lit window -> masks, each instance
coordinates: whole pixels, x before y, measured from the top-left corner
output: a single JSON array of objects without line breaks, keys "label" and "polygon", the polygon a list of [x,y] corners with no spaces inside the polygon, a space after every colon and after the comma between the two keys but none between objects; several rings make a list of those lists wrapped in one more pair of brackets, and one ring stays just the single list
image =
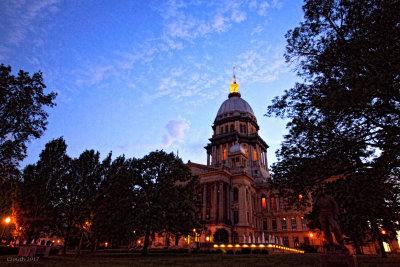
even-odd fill
[{"label": "lit window", "polygon": [[276,198],[272,197],[270,199],[270,209],[272,210],[276,210],[276,206],[275,199]]},{"label": "lit window", "polygon": [[266,197],[263,195],[261,199],[262,205],[262,210],[266,210],[267,208]]},{"label": "lit window", "polygon": [[257,153],[254,149],[253,154],[253,160],[256,161],[257,159]]},{"label": "lit window", "polygon": [[282,226],[282,230],[286,230],[287,228],[286,218],[282,218],[281,222]]},{"label": "lit window", "polygon": [[294,218],[291,218],[292,231],[293,230],[297,230],[297,225],[296,218],[292,217]]},{"label": "lit window", "polygon": [[223,151],[223,159],[226,160],[227,154],[227,152],[225,148]]},{"label": "lit window", "polygon": [[301,217],[301,221],[303,230],[307,230],[307,226],[306,219],[303,217]]},{"label": "lit window", "polygon": [[247,148],[243,149],[245,150],[245,155],[248,156],[248,152]]}]

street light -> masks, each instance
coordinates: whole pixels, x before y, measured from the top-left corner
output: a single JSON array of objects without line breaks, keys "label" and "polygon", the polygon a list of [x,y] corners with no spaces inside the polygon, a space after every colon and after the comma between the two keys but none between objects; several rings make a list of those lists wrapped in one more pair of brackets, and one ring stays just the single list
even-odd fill
[{"label": "street light", "polygon": [[5,232],[6,228],[11,221],[11,219],[8,215],[8,217],[4,219],[5,225],[2,232],[0,240],[1,243],[2,241],[2,239]]},{"label": "street light", "polygon": [[313,238],[314,234],[313,233],[309,233],[309,236],[311,240],[311,246],[313,246]]}]

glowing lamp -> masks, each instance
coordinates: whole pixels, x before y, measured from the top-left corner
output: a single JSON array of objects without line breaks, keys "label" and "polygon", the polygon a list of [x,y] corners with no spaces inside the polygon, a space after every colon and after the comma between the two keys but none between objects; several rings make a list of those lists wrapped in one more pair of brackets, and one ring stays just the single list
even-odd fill
[{"label": "glowing lamp", "polygon": [[213,247],[218,247],[217,243],[216,245],[215,243]]},{"label": "glowing lamp", "polygon": [[8,216],[5,220],[6,225],[7,224],[11,222],[11,218],[9,217]]},{"label": "glowing lamp", "polygon": [[238,244],[236,244],[235,247],[240,247],[240,245]]},{"label": "glowing lamp", "polygon": [[312,237],[314,236],[313,233],[309,233],[309,236]]}]

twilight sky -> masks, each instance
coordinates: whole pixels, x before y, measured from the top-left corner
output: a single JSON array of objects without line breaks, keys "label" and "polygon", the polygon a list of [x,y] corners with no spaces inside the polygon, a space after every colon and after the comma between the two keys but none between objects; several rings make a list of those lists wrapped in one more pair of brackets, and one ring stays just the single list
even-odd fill
[{"label": "twilight sky", "polygon": [[260,134],[270,147],[268,153],[269,165],[275,161],[275,154],[285,133],[285,120],[264,117],[267,107],[275,96],[292,87],[298,79],[295,75],[293,67],[284,62],[283,54],[286,43],[284,34],[302,20],[301,0],[234,1],[108,1],[82,0],[72,1],[50,0],[0,0],[0,63],[11,66],[15,75],[19,69],[33,73],[41,69],[48,91],[57,91],[56,107],[49,110],[48,129],[40,139],[32,141],[29,145],[28,156],[23,165],[36,162],[40,152],[48,141],[63,135],[67,143],[69,156],[76,157],[86,149],[97,149],[103,158],[112,150],[114,158],[123,154],[127,157],[141,157],[155,149],[178,152],[183,161],[206,163],[206,152],[204,148],[212,134],[212,125],[220,105],[227,98],[232,77],[232,67],[236,66],[236,74],[240,94],[253,108],[260,127]]}]

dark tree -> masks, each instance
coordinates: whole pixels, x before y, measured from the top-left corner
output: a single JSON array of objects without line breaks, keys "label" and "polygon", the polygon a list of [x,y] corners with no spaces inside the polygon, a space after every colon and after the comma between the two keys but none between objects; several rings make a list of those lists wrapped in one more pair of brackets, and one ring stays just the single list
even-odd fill
[{"label": "dark tree", "polygon": [[[143,235],[145,239],[143,246],[143,253],[146,254],[151,236],[157,233],[161,233],[173,229],[180,233],[187,233],[198,226],[198,223],[195,215],[194,208],[196,202],[197,189],[194,185],[198,183],[192,181],[198,178],[192,176],[190,169],[179,158],[175,157],[172,153],[168,154],[163,151],[152,152],[143,158],[132,163],[130,170],[135,180],[134,195],[135,199],[134,204],[134,225],[136,233]],[[186,221],[181,220],[182,224],[186,229],[176,227],[179,222],[179,216]]]},{"label": "dark tree", "polygon": [[64,239],[64,254],[66,253],[66,249],[70,242],[72,237],[76,237],[78,239],[82,240],[82,232],[86,226],[91,220],[91,212],[95,203],[96,198],[102,175],[102,166],[99,160],[100,154],[91,150],[86,150],[77,158],[72,160],[70,164],[70,169],[68,175],[64,176],[60,183],[58,183],[58,193],[60,197],[57,209],[56,223],[57,229],[57,234]]},{"label": "dark tree", "polygon": [[13,200],[13,209],[16,215],[18,224],[22,229],[22,235],[27,239],[37,238],[44,233],[51,234],[55,228],[56,213],[59,203],[59,196],[57,188],[61,180],[67,175],[70,158],[66,154],[67,147],[63,138],[59,138],[51,141],[45,145],[45,149],[41,152],[39,161],[33,165],[29,165],[24,169],[23,176],[23,180],[18,181]]},{"label": "dark tree", "polygon": [[27,143],[31,138],[39,138],[43,133],[46,128],[48,114],[45,110],[46,107],[52,107],[56,104],[52,101],[56,98],[56,93],[45,94],[43,89],[47,88],[43,82],[42,73],[40,72],[35,73],[31,76],[26,72],[20,70],[17,76],[11,75],[11,66],[6,67],[2,63],[0,66],[0,177],[2,180],[7,178],[14,173],[18,172],[19,162],[26,157]]},{"label": "dark tree", "polygon": [[[363,1],[347,0],[308,0],[303,7],[305,18],[300,25],[286,34],[287,40],[286,60],[296,65],[299,76],[303,78],[304,82],[285,92],[283,96],[275,99],[269,109],[268,115],[288,116],[292,121],[288,124],[289,132],[277,154],[279,161],[273,168],[275,182],[291,185],[293,193],[307,196],[306,192],[312,191],[319,182],[341,178],[345,178],[345,185],[351,192],[358,193],[360,203],[373,203],[369,213],[362,214],[357,210],[349,208],[345,210],[348,226],[356,224],[361,227],[356,233],[347,232],[350,236],[362,238],[369,235],[381,241],[380,229],[384,227],[395,229],[398,212],[398,193],[400,154],[400,52],[400,17],[397,12],[400,8],[400,1],[394,0]],[[367,193],[379,188],[386,190],[377,198],[371,198]],[[343,199],[339,196],[338,202],[342,208],[349,207],[348,199]],[[354,192],[353,186],[358,186],[360,191]],[[364,225],[366,219],[371,229]],[[390,197],[390,193],[396,193],[395,197]]]},{"label": "dark tree", "polygon": [[93,208],[93,226],[92,224],[93,235],[92,239],[93,243],[93,248],[95,250],[99,241],[104,242],[106,241],[113,246],[117,246],[122,244],[128,244],[133,234],[134,227],[132,223],[134,221],[133,214],[133,193],[134,181],[128,171],[129,166],[137,159],[131,159],[127,160],[122,155],[111,162],[111,154],[103,161],[104,177],[101,183],[97,196],[95,205]]}]

